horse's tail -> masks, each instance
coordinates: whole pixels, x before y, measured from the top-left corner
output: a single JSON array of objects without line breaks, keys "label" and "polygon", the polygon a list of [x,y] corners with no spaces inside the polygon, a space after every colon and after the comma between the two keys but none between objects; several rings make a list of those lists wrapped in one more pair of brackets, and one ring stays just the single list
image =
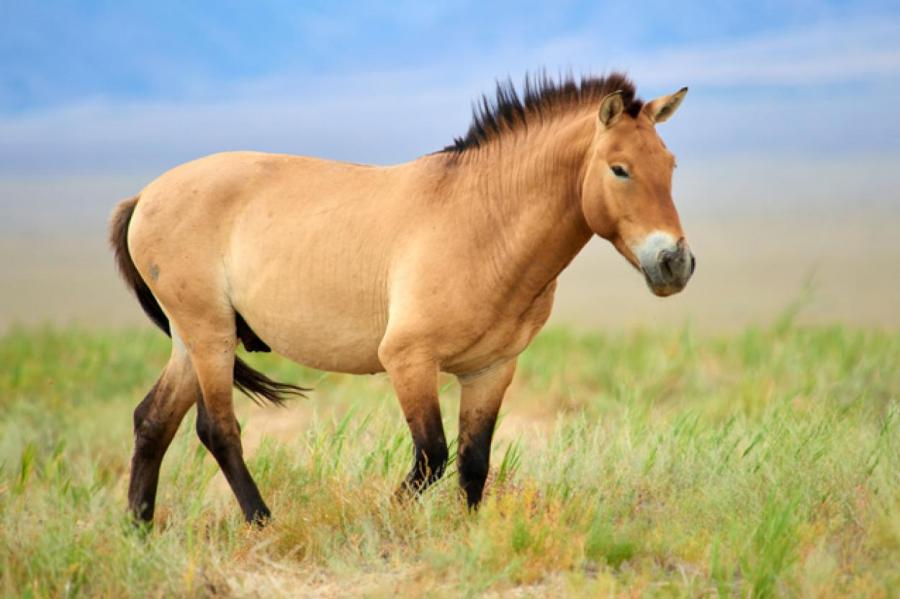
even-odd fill
[{"label": "horse's tail", "polygon": [[[138,202],[139,195],[119,203],[110,218],[109,239],[119,271],[128,286],[136,296],[141,306],[153,323],[171,337],[170,325],[167,317],[138,271],[128,249],[128,230],[133,213]],[[251,367],[235,355],[233,374],[233,383],[235,387],[255,401],[267,400],[280,405],[291,395],[304,396],[304,392],[310,390],[295,385],[277,382]]]},{"label": "horse's tail", "polygon": [[133,291],[144,311],[154,324],[170,336],[170,326],[167,318],[153,294],[140,275],[131,257],[128,247],[128,231],[130,222],[140,196],[136,196],[119,203],[114,210],[110,221],[109,242],[112,248],[119,271],[129,289]]}]

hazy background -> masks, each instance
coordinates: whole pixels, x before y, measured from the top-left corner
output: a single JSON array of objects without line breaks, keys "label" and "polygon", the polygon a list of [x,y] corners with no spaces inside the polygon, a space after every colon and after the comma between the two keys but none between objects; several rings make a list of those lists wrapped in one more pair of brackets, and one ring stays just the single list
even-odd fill
[{"label": "hazy background", "polygon": [[674,194],[699,267],[685,293],[666,300],[651,297],[643,282],[605,242],[595,239],[562,278],[554,319],[591,327],[679,326],[687,320],[705,331],[768,322],[794,300],[806,298],[801,320],[897,328],[900,321],[900,9],[892,2],[759,2],[755,3],[583,2],[526,3],[424,2],[185,3],[23,2],[0,0],[0,330],[14,323],[77,322],[107,326],[145,321],[118,281],[105,245],[105,221],[116,200],[131,195],[170,166],[218,150],[250,149],[294,153],[381,164],[408,160],[441,147],[468,128],[471,101],[501,76],[520,81],[528,69],[601,73],[614,69],[628,70],[646,99],[689,85],[691,92],[676,117],[659,128],[668,145],[679,157]]}]

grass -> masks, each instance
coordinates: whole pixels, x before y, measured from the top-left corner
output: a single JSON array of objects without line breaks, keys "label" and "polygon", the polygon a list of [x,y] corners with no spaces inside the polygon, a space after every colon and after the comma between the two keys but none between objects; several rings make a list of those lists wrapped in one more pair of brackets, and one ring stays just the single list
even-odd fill
[{"label": "grass", "polygon": [[[411,449],[404,422],[385,378],[321,374],[270,356],[251,356],[252,363],[279,378],[317,386],[313,397],[282,411],[238,399],[250,466],[276,518],[262,531],[246,526],[213,461],[196,441],[190,415],[164,461],[155,529],[143,533],[130,526],[124,511],[131,439],[129,413],[156,377],[168,353],[168,341],[152,330],[15,329],[0,337],[0,590],[7,596],[321,595],[326,596],[616,595],[687,596],[892,596],[900,586],[900,334],[832,327],[801,328],[787,321],[725,337],[695,336],[691,331],[579,334],[567,329],[547,329],[522,357],[494,446],[492,479],[482,510],[466,513],[452,471],[419,501],[399,506],[389,496],[410,465]],[[444,378],[443,401],[448,438],[455,438],[458,389],[451,378]]]}]

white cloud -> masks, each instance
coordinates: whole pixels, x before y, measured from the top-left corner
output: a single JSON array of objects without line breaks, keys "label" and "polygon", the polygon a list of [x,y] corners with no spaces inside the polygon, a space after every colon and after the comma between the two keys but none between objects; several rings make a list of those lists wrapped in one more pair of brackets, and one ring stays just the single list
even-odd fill
[{"label": "white cloud", "polygon": [[900,77],[900,19],[821,24],[813,27],[764,35],[734,42],[710,44],[660,51],[657,56],[641,56],[634,64],[633,70],[636,76],[656,84],[678,84],[684,81],[716,87],[747,86],[790,86],[821,85],[851,81]]},{"label": "white cloud", "polygon": [[[84,170],[106,172],[122,168],[151,170],[217,150],[246,148],[312,154],[357,161],[384,163],[402,161],[436,149],[463,133],[468,125],[470,101],[497,76],[519,77],[526,69],[544,65],[564,69],[590,63],[600,68],[627,67],[647,96],[685,84],[696,87],[684,109],[666,130],[682,151],[701,153],[793,152],[898,150],[900,123],[895,111],[879,111],[879,119],[849,120],[875,104],[847,92],[849,84],[861,80],[897,101],[900,97],[900,19],[822,24],[814,27],[713,44],[689,45],[641,55],[603,54],[595,32],[590,30],[549,40],[532,49],[498,42],[501,49],[486,57],[462,52],[451,62],[424,68],[329,74],[287,73],[221,86],[219,93],[181,102],[110,102],[101,98],[89,103],[0,119],[0,172]],[[824,94],[809,90],[834,84],[835,93]],[[760,91],[753,94],[729,93],[749,88]],[[778,95],[786,88],[794,95]]]}]

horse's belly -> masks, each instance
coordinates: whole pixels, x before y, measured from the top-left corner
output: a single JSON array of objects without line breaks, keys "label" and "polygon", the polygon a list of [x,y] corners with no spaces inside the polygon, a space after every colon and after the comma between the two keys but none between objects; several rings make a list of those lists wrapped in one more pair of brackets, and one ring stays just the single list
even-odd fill
[{"label": "horse's belly", "polygon": [[293,342],[272,345],[272,350],[300,364],[321,370],[357,374],[369,374],[384,371],[376,353],[381,339],[350,334],[342,335],[326,335],[310,334],[308,329],[298,328],[296,337]]},{"label": "horse's belly", "polygon": [[379,331],[370,324],[358,322],[355,318],[341,318],[334,315],[323,315],[319,318],[298,306],[294,310],[275,317],[255,314],[252,308],[241,314],[257,336],[275,352],[305,366],[327,371],[364,374],[384,371],[378,357],[378,347],[383,336],[383,330]]},{"label": "horse's belly", "polygon": [[362,288],[339,279],[325,280],[307,276],[271,278],[261,273],[254,281],[235,282],[232,299],[235,307],[256,335],[275,352],[303,365],[322,370],[360,374],[383,371],[378,356],[378,349],[386,328],[386,309],[373,290]]},{"label": "horse's belly", "polygon": [[370,373],[383,371],[378,356],[378,348],[386,330],[387,308],[384,290],[384,267],[371,257],[372,252],[354,231],[334,230],[332,222],[311,220],[305,227],[295,222],[292,235],[251,228],[234,237],[242,240],[229,256],[228,277],[233,305],[252,329],[272,350],[301,364],[322,370],[351,373]]}]

